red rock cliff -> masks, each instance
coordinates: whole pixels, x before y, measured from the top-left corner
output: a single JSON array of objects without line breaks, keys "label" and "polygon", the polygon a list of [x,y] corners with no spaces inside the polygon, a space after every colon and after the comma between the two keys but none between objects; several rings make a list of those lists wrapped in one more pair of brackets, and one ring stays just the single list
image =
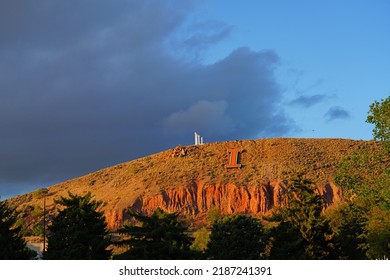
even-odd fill
[{"label": "red rock cliff", "polygon": [[[265,183],[259,186],[242,187],[231,184],[209,184],[201,182],[194,183],[188,186],[175,188],[164,190],[157,194],[140,196],[135,201],[129,208],[144,213],[151,214],[157,207],[169,212],[178,212],[189,215],[196,220],[199,217],[204,217],[210,208],[215,207],[223,214],[244,213],[258,216],[266,214],[275,206],[284,206],[286,202],[286,196],[287,184],[283,181],[278,181]],[[342,200],[341,190],[331,182],[317,187],[317,192],[325,198],[326,207]],[[114,230],[121,226],[126,216],[126,210],[122,210],[116,211],[110,210],[106,212],[106,218],[110,229]]]}]

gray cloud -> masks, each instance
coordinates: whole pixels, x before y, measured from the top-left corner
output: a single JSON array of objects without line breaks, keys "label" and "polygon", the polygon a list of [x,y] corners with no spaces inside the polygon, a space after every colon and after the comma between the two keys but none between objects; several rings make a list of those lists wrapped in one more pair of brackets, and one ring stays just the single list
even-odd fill
[{"label": "gray cloud", "polygon": [[227,133],[232,130],[234,125],[232,120],[227,116],[227,112],[228,103],[224,100],[212,102],[202,100],[192,105],[186,110],[172,113],[164,122],[164,126],[171,133],[176,135],[186,133],[192,130],[203,131],[207,131],[209,135],[214,133],[219,134]]},{"label": "gray cloud", "polygon": [[350,114],[348,111],[341,107],[337,106],[334,106],[330,108],[329,109],[325,114],[324,116],[328,122],[331,121],[338,119],[343,119],[350,118]]},{"label": "gray cloud", "polygon": [[192,56],[198,59],[201,55],[203,51],[216,44],[220,42],[231,34],[233,28],[221,22],[215,21],[210,21],[194,24],[188,27],[184,33],[179,36],[175,43],[174,48],[176,52],[178,48],[183,50],[185,57],[190,57]]},{"label": "gray cloud", "polygon": [[289,104],[292,105],[300,106],[305,107],[310,107],[323,101],[327,99],[328,97],[327,95],[323,94],[315,94],[317,95],[305,96],[301,96],[291,101]]},{"label": "gray cloud", "polygon": [[[13,194],[74,177],[117,163],[156,152],[180,144],[192,144],[193,131],[198,131],[208,141],[253,138],[258,135],[269,136],[280,136],[292,130],[292,123],[279,106],[282,96],[272,71],[278,66],[279,58],[273,51],[254,51],[246,47],[233,50],[230,55],[213,64],[205,65],[198,61],[184,59],[181,53],[205,50],[229,35],[231,28],[220,23],[200,23],[194,30],[185,26],[185,19],[194,9],[193,4],[186,1],[58,1],[52,0],[28,1],[4,0],[0,4],[0,195]],[[176,44],[179,37],[183,39],[183,44]],[[176,45],[178,53],[171,48]]]}]

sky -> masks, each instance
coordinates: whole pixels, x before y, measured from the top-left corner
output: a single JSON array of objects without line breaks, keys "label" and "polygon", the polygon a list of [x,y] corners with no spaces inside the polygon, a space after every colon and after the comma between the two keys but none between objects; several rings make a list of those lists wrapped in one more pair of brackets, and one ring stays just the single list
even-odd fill
[{"label": "sky", "polygon": [[0,0],[0,195],[2,199],[42,188],[107,167],[181,145],[193,144],[195,130],[208,142],[282,137],[372,139],[372,126],[365,122],[370,104],[390,95],[390,2],[385,0],[307,1],[223,0],[173,1],[129,0]]}]

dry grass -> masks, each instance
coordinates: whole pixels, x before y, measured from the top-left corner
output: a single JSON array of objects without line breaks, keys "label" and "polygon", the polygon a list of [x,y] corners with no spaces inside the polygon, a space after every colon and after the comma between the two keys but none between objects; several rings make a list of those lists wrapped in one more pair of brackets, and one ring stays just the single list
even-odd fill
[{"label": "dry grass", "polygon": [[[54,205],[53,200],[63,196],[67,196],[68,191],[77,194],[84,194],[90,191],[94,194],[96,199],[106,202],[104,209],[114,210],[124,209],[133,204],[138,197],[146,194],[151,195],[156,194],[166,189],[170,189],[191,184],[196,181],[201,181],[207,183],[232,183],[238,186],[249,186],[258,185],[262,182],[286,178],[291,171],[306,171],[308,177],[318,183],[333,181],[337,166],[341,159],[355,150],[368,146],[376,146],[375,142],[371,141],[336,139],[291,139],[278,138],[272,139],[237,141],[205,144],[198,146],[177,147],[160,153],[117,165],[77,178],[55,185],[47,189],[46,201],[48,209],[54,214]],[[43,189],[34,192],[9,199],[10,204],[16,207],[21,214],[36,205],[43,206]],[[241,161],[242,169],[227,169],[226,165],[229,159],[228,148],[242,148]]]}]

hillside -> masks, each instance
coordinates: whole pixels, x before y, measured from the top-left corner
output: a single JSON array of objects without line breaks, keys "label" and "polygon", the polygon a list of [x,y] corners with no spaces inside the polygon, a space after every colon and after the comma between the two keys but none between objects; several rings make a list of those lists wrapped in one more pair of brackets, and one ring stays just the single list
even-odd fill
[{"label": "hillside", "polygon": [[[46,205],[52,215],[55,211],[54,200],[71,192],[77,194],[84,194],[89,191],[93,193],[96,199],[105,201],[104,209],[109,227],[114,230],[121,226],[126,219],[128,209],[150,213],[158,207],[168,211],[178,211],[194,221],[203,219],[211,207],[216,207],[223,213],[247,213],[257,215],[267,214],[274,206],[283,205],[288,178],[291,171],[306,171],[308,178],[315,182],[319,192],[325,197],[326,203],[330,205],[342,199],[342,191],[333,182],[339,161],[353,151],[376,143],[371,141],[336,139],[292,139],[281,138],[271,139],[222,142],[193,146],[178,147],[149,156],[103,169],[53,186],[13,198],[8,200],[27,221],[28,226],[37,221],[30,216],[34,208],[43,207],[43,198],[46,194]],[[231,159],[228,150],[233,148],[239,150],[237,162],[242,167],[228,168]]]}]

